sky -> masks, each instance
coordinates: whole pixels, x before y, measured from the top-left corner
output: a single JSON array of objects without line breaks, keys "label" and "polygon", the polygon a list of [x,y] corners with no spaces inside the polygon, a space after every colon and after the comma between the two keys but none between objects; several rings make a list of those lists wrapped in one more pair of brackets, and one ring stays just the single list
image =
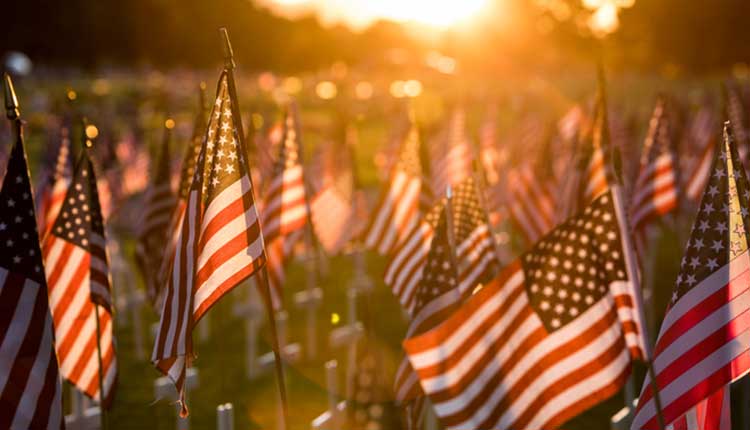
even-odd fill
[{"label": "sky", "polygon": [[293,17],[306,13],[315,12],[324,24],[334,24],[343,23],[355,29],[362,29],[378,19],[385,19],[401,22],[411,22],[441,28],[446,28],[460,23],[478,15],[487,6],[488,0],[259,0],[259,3],[269,7],[275,12],[286,16]]}]

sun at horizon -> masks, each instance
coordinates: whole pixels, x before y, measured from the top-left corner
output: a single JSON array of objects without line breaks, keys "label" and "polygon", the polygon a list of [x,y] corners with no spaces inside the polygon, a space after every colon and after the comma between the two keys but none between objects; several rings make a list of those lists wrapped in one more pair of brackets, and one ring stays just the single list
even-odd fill
[{"label": "sun at horizon", "polygon": [[335,24],[342,23],[356,29],[364,28],[378,20],[388,20],[403,23],[408,23],[440,29],[444,29],[452,27],[479,15],[489,2],[488,0],[439,1],[431,0],[380,0],[376,1],[358,0],[263,0],[262,3],[271,8],[274,12],[287,16],[293,17],[305,13],[315,12],[324,24]]}]

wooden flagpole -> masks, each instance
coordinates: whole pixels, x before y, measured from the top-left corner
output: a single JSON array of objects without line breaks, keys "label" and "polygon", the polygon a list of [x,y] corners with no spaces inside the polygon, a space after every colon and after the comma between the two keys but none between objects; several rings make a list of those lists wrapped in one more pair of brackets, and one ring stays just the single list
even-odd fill
[{"label": "wooden flagpole", "polygon": [[100,414],[101,428],[104,430],[108,430],[108,418],[106,408],[104,404],[105,394],[103,378],[103,364],[101,348],[101,333],[99,317],[99,305],[95,303],[96,332],[97,342],[98,377],[99,385],[99,397]]},{"label": "wooden flagpole", "polygon": [[[99,305],[94,303],[96,335],[97,358],[98,366],[99,399],[100,415],[100,423],[102,430],[108,430],[108,418],[106,409],[104,404],[105,400],[104,374],[101,346],[101,330],[99,318]],[[88,122],[84,117],[82,121],[84,145],[83,151],[88,151],[93,147],[93,143],[92,139],[96,136],[88,136]]]},{"label": "wooden flagpole", "polygon": [[[633,295],[636,302],[637,314],[643,333],[643,345],[650,382],[660,430],[665,430],[665,424],[659,390],[655,377],[649,335],[644,312],[642,291],[640,283],[640,274],[636,265],[636,260],[633,246],[630,235],[621,188],[622,179],[621,174],[621,162],[619,150],[611,145],[609,133],[608,115],[606,101],[606,84],[602,58],[600,57],[597,68],[598,84],[598,101],[601,118],[601,140],[608,144],[612,157],[611,161],[615,178],[615,184],[611,187],[614,205],[623,244],[626,269],[629,279],[633,286]],[[633,406],[629,403],[628,408]]]},{"label": "wooden flagpole", "polygon": [[6,112],[6,117],[15,124],[16,127],[19,127],[20,114],[18,101],[10,75],[7,73],[3,73],[4,77],[4,97]]},{"label": "wooden flagpole", "polygon": [[[623,246],[626,269],[629,279],[633,286],[633,294],[635,301],[635,305],[638,311],[637,316],[640,319],[639,324],[643,331],[643,338],[645,358],[655,405],[657,413],[657,419],[661,430],[665,429],[662,407],[658,386],[656,382],[650,343],[649,328],[646,322],[644,311],[642,292],[639,273],[635,261],[636,261],[632,243],[630,239],[629,230],[626,226],[627,221],[624,208],[621,188],[619,183],[611,187],[614,205]],[[632,404],[628,404],[627,407],[632,407]],[[631,398],[627,401],[632,403]]]},{"label": "wooden flagpole", "polygon": [[[274,353],[276,374],[283,414],[283,422],[281,428],[288,429],[288,408],[286,388],[282,359],[273,307],[271,300],[271,294],[266,265],[264,263],[259,274],[260,281],[264,289],[264,300],[267,310],[271,332],[273,353]],[[249,161],[245,143],[245,139],[237,96],[234,74],[235,63],[233,57],[233,52],[226,28],[222,27],[220,31],[222,42],[226,72],[228,77],[228,89],[230,94],[232,114],[235,120],[239,142],[240,154],[247,169],[249,169]],[[254,187],[251,176],[248,171],[249,178],[254,199]],[[258,222],[260,228],[260,219]]]}]

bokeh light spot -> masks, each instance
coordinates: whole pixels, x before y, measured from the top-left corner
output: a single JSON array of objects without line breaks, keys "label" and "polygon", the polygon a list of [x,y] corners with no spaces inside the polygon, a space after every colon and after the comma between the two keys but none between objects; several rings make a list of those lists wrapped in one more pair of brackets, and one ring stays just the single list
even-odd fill
[{"label": "bokeh light spot", "polygon": [[331,316],[331,322],[334,326],[335,325],[339,324],[340,320],[340,315],[337,313],[332,313]]},{"label": "bokeh light spot", "polygon": [[325,100],[329,100],[335,98],[337,94],[337,87],[333,82],[329,81],[320,81],[316,86],[315,90],[318,97]]}]

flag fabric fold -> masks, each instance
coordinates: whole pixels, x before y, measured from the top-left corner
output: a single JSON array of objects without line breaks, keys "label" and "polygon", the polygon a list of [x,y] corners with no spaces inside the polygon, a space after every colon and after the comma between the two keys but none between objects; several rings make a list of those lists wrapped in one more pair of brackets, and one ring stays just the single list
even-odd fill
[{"label": "flag fabric fold", "polygon": [[162,308],[163,292],[163,287],[168,281],[184,219],[187,202],[195,171],[198,157],[201,147],[203,136],[206,126],[206,115],[202,105],[195,119],[191,138],[183,156],[180,172],[179,182],[177,186],[177,192],[167,232],[166,247],[159,269],[157,289],[152,302],[156,311],[160,312]]},{"label": "flag fabric fold", "polygon": [[[498,263],[494,251],[494,241],[488,219],[485,214],[478,194],[479,190],[472,178],[468,178],[453,188],[454,196],[452,206],[456,243],[456,250],[459,278],[458,288],[463,292],[472,290]],[[401,244],[393,252],[389,257],[384,279],[406,311],[413,315],[417,288],[422,277],[428,253],[438,219],[446,204],[446,199],[441,198],[419,224],[412,229]]]},{"label": "flag fabric fold", "polygon": [[282,138],[279,147],[279,154],[274,164],[272,176],[269,178],[262,209],[264,236],[267,246],[268,277],[273,307],[278,310],[283,307],[283,286],[285,279],[285,268],[293,254],[294,246],[302,237],[307,224],[309,207],[302,161],[302,153],[298,114],[295,105],[291,103],[285,114]]},{"label": "flag fabric fold", "polygon": [[141,276],[144,281],[148,298],[154,306],[158,303],[162,285],[160,277],[160,269],[166,254],[164,244],[168,243],[170,230],[170,219],[175,209],[176,199],[171,187],[171,157],[169,148],[171,131],[165,128],[165,137],[158,157],[153,179],[146,190],[144,197],[144,210],[137,242],[135,253]]},{"label": "flag fabric fold", "polygon": [[61,139],[55,166],[53,173],[44,182],[39,192],[37,193],[40,237],[44,239],[58,216],[61,206],[70,183],[72,171],[70,152],[70,144],[69,131],[66,126],[61,129]]},{"label": "flag fabric fold", "polygon": [[[728,122],[724,130],[724,141],[715,157],[711,177],[707,185],[681,264],[681,268],[656,344],[653,361],[656,384],[658,388],[665,422],[673,422],[712,394],[750,371],[750,264],[748,239],[750,187]],[[658,428],[654,396],[651,379],[646,377],[632,426],[633,430]]]},{"label": "flag fabric fold", "polygon": [[637,248],[640,253],[645,252],[647,228],[651,220],[664,215],[676,209],[678,202],[678,196],[675,158],[672,146],[672,133],[666,102],[663,98],[659,98],[650,121],[648,133],[644,145],[640,171],[635,184],[630,210],[630,222],[636,237]]},{"label": "flag fabric fold", "polygon": [[402,144],[398,158],[392,170],[388,181],[383,187],[379,200],[372,213],[370,221],[364,233],[364,241],[367,248],[375,250],[382,255],[387,255],[393,252],[397,246],[407,238],[413,228],[419,224],[420,216],[420,196],[422,192],[422,171],[419,152],[420,145],[419,134],[416,126],[412,120],[410,129]]},{"label": "flag fabric fold", "polygon": [[[55,327],[56,347],[62,375],[86,395],[101,402],[105,408],[111,405],[117,382],[117,363],[113,325],[113,313],[109,267],[103,218],[97,190],[97,181],[93,164],[88,153],[88,149],[84,148],[76,164],[71,181],[58,216],[44,241],[42,250],[49,289],[50,304]],[[102,394],[98,377],[101,370],[104,392]],[[101,349],[102,366],[100,370],[98,348]]]},{"label": "flag fabric fold", "polygon": [[215,99],[187,198],[185,213],[166,288],[159,327],[151,359],[157,368],[172,379],[180,396],[181,414],[186,415],[188,411],[184,401],[184,386],[186,371],[194,356],[192,333],[194,326],[220,298],[260,269],[266,261],[263,238],[259,224],[245,151],[237,129],[236,102],[230,96],[227,70],[220,75]]},{"label": "flag fabric fold", "polygon": [[[453,254],[454,250],[449,240],[446,212],[443,209],[430,244],[429,252],[426,258],[423,275],[416,292],[415,302],[412,319],[407,332],[407,337],[412,337],[432,329],[455,311],[468,293],[462,293],[458,287],[458,273]],[[406,410],[406,418],[410,428],[417,428],[421,417],[424,401],[419,398],[424,396],[420,387],[418,378],[412,369],[408,359],[404,357],[397,371],[394,389],[396,402],[404,406]]]},{"label": "flag fabric fold", "polygon": [[31,187],[20,121],[18,120],[18,132],[10,153],[0,194],[0,245],[5,249],[0,254],[0,406],[0,428],[15,429],[59,429],[64,427],[60,373],[56,354],[53,321],[48,300],[48,287],[45,279]]},{"label": "flag fabric fold", "polygon": [[557,227],[468,300],[448,319],[432,330],[403,341],[409,360],[443,425],[448,429],[520,429],[533,430],[555,427],[619,391],[625,384],[632,360],[646,357],[641,314],[634,296],[634,281],[628,278],[622,235],[625,230],[614,203],[613,191],[601,195],[584,210]]}]

